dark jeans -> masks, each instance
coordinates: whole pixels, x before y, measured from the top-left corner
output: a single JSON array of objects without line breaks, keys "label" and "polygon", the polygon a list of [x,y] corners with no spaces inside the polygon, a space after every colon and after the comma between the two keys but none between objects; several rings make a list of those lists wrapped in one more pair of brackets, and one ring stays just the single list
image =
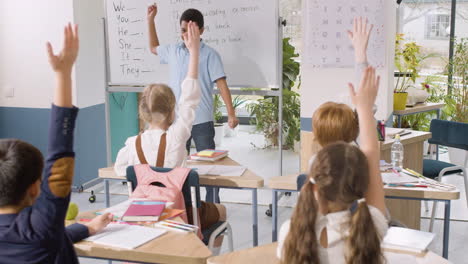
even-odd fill
[{"label": "dark jeans", "polygon": [[[190,149],[192,137],[194,140],[197,152],[202,151],[208,149],[215,149],[215,145],[214,138],[215,135],[214,124],[213,122],[200,123],[202,124],[193,125],[191,133],[191,136],[187,142],[186,147],[189,154],[190,154]],[[206,202],[215,202],[219,203],[220,199],[219,198],[219,188],[206,187]],[[215,199],[213,199],[213,195],[216,195]]]}]

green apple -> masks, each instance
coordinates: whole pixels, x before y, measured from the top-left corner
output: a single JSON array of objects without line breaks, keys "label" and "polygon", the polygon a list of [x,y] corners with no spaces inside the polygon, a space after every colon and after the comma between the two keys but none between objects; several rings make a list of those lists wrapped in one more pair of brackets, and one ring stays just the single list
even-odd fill
[{"label": "green apple", "polygon": [[69,205],[66,216],[66,220],[74,220],[78,214],[79,210],[79,209],[76,203],[70,202]]}]

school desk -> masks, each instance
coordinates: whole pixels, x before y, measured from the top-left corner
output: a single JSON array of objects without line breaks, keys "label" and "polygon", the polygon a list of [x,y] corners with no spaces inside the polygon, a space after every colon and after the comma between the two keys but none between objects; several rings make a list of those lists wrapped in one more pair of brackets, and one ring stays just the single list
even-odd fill
[{"label": "school desk", "polygon": [[398,127],[401,127],[401,120],[403,116],[420,113],[432,111],[436,111],[436,118],[439,119],[440,115],[440,110],[446,105],[443,103],[424,103],[422,104],[416,104],[416,105],[412,107],[408,107],[407,106],[405,110],[395,110],[393,111],[393,115],[397,117],[397,121]]},{"label": "school desk", "polygon": [[[170,231],[157,238],[135,249],[131,250],[106,246],[87,241],[81,241],[74,244],[78,257],[122,261],[128,261],[142,263],[169,263],[202,264],[206,263],[207,258],[213,254],[194,233],[184,233]],[[91,219],[95,217],[94,211],[88,212],[80,213],[76,219]],[[180,217],[174,221],[181,221]],[[67,221],[67,225],[73,222]]]},{"label": "school desk", "polygon": [[[457,200],[460,196],[459,190],[449,191],[443,191],[430,188],[412,188],[390,187],[384,187],[386,202],[388,204],[389,199],[408,200],[418,202],[425,200],[430,201],[436,201],[443,202],[445,206],[443,240],[443,257],[448,259],[449,228],[450,226],[450,218],[451,200]],[[289,176],[284,176],[274,177],[269,180],[268,187],[272,189],[272,216],[273,220],[272,227],[272,241],[277,241],[277,231],[278,223],[277,214],[278,192],[290,192],[297,191],[297,175],[291,175]],[[420,219],[420,208],[418,212],[410,211],[410,208],[406,208],[402,205],[403,207],[398,209],[401,214],[418,215],[417,219]],[[400,220],[399,218],[394,216],[391,211],[391,215],[393,219]]]},{"label": "school desk", "polygon": [[[244,263],[267,264],[279,264],[280,262],[276,255],[277,242],[265,245],[248,249],[233,252],[219,256],[209,258],[206,264],[231,264]],[[403,262],[396,262],[397,259],[400,260],[410,261],[415,264],[442,264],[449,263],[448,261],[429,251],[422,256],[414,256],[403,253],[389,253],[384,251],[384,254],[391,264],[392,260],[396,261],[392,263],[401,263]]]},{"label": "school desk", "polygon": [[[411,134],[406,135],[401,137],[401,142],[404,146],[404,158],[403,162],[404,168],[410,168],[422,174],[423,164],[423,155],[424,141],[430,138],[432,134],[428,132],[415,131],[411,130]],[[387,199],[386,202],[388,208],[392,215],[410,228],[416,229],[420,229],[420,218],[421,202],[419,201],[411,200]],[[308,171],[308,164],[311,156],[319,151],[318,144],[314,141],[312,132],[307,132],[303,131],[301,134],[301,171]],[[387,135],[402,130],[399,128],[386,128],[386,140],[380,143],[380,159],[389,162],[391,161],[391,147],[395,140]]]},{"label": "school desk", "polygon": [[[258,208],[257,189],[264,186],[264,182],[263,178],[255,174],[251,170],[247,169],[242,176],[235,176],[231,177],[225,176],[215,176],[199,175],[199,181],[201,186],[208,186],[218,188],[249,190],[252,192],[252,218],[253,246],[258,246]],[[113,180],[126,181],[125,177],[120,177],[115,174],[114,170],[112,167],[106,168],[99,169],[99,178],[104,179],[105,187],[106,207],[109,207],[109,187],[108,180]],[[208,165],[221,165],[240,166],[240,164],[228,157],[215,162],[198,162],[195,164]],[[192,161],[188,164],[194,164]]]}]

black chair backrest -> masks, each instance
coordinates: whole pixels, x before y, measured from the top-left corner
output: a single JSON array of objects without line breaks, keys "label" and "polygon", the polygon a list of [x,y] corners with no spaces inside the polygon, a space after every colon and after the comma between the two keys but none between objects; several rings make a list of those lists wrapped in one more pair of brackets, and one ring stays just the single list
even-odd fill
[{"label": "black chair backrest", "polygon": [[442,145],[455,148],[461,149],[468,150],[468,123],[464,123],[442,120],[436,119],[432,119],[430,126],[430,130],[432,134],[432,138],[427,141],[432,144]]},{"label": "black chair backrest", "polygon": [[[201,205],[200,193],[199,176],[195,170],[191,170],[184,183],[182,190],[186,207],[186,208],[191,207],[192,200],[191,196],[191,192],[190,188],[195,186],[196,192],[196,205],[198,209]],[[131,182],[132,186],[132,191],[134,191],[138,183],[135,171],[133,166],[129,166],[126,170],[126,175],[127,181]],[[150,166],[154,171],[164,173],[168,172],[172,170],[171,168],[164,168],[154,167]]]},{"label": "black chair backrest", "polygon": [[305,182],[307,179],[307,175],[305,174],[300,174],[297,178],[296,183],[297,181],[297,190],[300,191],[302,187],[305,183]]}]

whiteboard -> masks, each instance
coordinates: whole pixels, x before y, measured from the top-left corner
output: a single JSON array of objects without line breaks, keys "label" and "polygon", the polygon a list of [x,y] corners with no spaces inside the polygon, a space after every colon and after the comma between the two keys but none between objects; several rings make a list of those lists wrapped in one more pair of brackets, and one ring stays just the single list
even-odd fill
[{"label": "whiteboard", "polygon": [[[223,61],[229,86],[270,88],[279,87],[279,66],[280,60],[279,43],[279,14],[277,0],[158,0],[158,13],[156,17],[156,27],[160,44],[173,44],[181,41],[179,22],[180,17],[187,8],[196,8],[204,14],[205,20],[205,33],[201,36],[204,42],[218,51]],[[148,29],[146,15],[147,7],[155,2],[150,0],[106,0],[108,69],[110,85],[145,85],[149,83],[169,83],[169,66],[160,64],[158,57],[150,52],[147,33]]]},{"label": "whiteboard", "polygon": [[340,0],[336,1],[324,0],[311,0],[306,2],[306,21],[307,29],[305,35],[305,55],[304,62],[318,68],[324,67],[341,68],[354,67],[354,53],[352,45],[349,40],[347,30],[353,28],[353,21],[354,17],[361,16],[367,18],[370,24],[374,25],[368,47],[368,59],[370,64],[378,68],[383,68],[385,64],[385,48],[385,40],[386,36],[384,0],[366,0],[358,1]]}]

